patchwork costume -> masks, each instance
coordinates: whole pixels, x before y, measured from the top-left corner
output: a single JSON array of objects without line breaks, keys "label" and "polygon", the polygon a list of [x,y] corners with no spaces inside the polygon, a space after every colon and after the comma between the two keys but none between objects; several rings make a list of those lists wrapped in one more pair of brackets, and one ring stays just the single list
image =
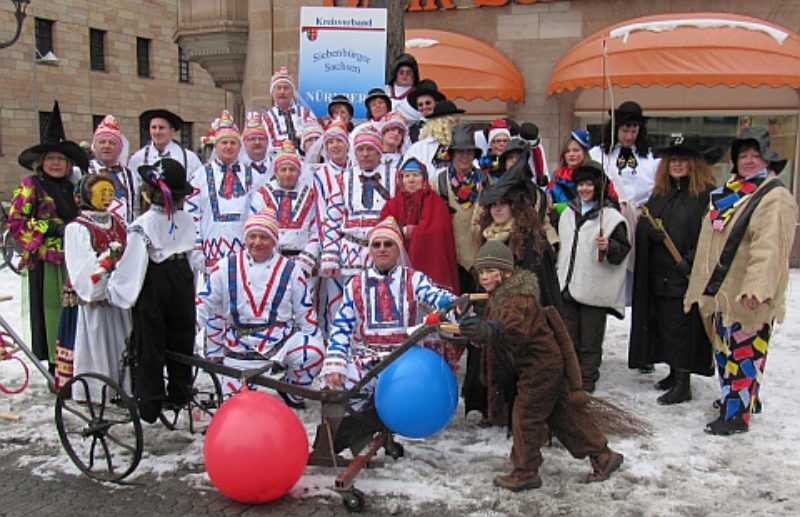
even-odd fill
[{"label": "patchwork costume", "polygon": [[[696,302],[711,337],[721,386],[720,418],[706,427],[706,431],[716,435],[747,431],[751,414],[760,408],[759,390],[762,383],[772,328],[775,321],[782,322],[785,312],[785,295],[788,282],[788,263],[797,217],[797,206],[793,196],[767,168],[746,178],[735,175],[723,186],[711,192],[709,211],[702,224],[690,280],[683,307],[687,312]],[[747,128],[732,146],[731,154],[734,164],[743,143],[755,142],[761,150],[761,156],[779,172],[787,162],[769,149],[769,136],[765,128]],[[746,309],[739,301],[746,296],[760,302],[754,309]],[[720,269],[720,264],[729,266],[726,272]]]}]

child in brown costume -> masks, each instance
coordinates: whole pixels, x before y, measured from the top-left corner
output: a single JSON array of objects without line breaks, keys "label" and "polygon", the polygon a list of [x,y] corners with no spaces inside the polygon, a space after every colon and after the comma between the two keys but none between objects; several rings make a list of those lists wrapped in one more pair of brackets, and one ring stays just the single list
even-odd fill
[{"label": "child in brown costume", "polygon": [[498,241],[488,241],[479,251],[475,264],[481,286],[490,294],[484,321],[474,318],[461,323],[461,333],[472,341],[483,344],[485,351],[507,361],[516,378],[517,395],[512,410],[512,424],[513,444],[510,457],[514,468],[510,474],[494,477],[494,485],[514,491],[541,487],[538,471],[543,461],[540,450],[547,442],[550,430],[575,458],[590,457],[592,471],[587,477],[587,482],[606,480],[623,463],[623,456],[608,447],[606,437],[597,427],[586,408],[588,397],[581,389],[580,369],[567,333],[555,309],[539,307],[539,288],[535,275],[527,271],[514,269],[513,255],[507,246]]}]

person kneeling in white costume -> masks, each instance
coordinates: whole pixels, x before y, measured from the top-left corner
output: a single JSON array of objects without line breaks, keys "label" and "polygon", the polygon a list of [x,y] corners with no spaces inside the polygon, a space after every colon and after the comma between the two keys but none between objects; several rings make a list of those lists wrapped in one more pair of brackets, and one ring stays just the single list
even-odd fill
[{"label": "person kneeling in white costume", "polygon": [[[310,386],[322,365],[324,354],[324,345],[318,329],[317,318],[307,280],[300,267],[292,260],[277,253],[275,249],[279,233],[279,228],[274,209],[267,208],[250,216],[244,226],[245,250],[232,253],[218,262],[210,273],[208,281],[199,294],[198,313],[198,324],[201,328],[212,314],[227,314],[225,334],[224,364],[238,368],[253,369],[265,366],[270,362],[283,365],[286,369],[282,380],[295,385]],[[301,398],[288,394],[280,393],[289,406],[298,409],[305,407]],[[235,379],[225,377],[222,391],[229,393],[241,387]]]}]

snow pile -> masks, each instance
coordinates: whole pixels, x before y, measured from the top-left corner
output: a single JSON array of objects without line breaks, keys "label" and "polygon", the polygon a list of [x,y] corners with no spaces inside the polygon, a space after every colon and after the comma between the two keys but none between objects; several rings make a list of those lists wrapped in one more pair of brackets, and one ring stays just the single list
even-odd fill
[{"label": "snow pile", "polygon": [[[624,438],[610,436],[610,445],[625,455],[625,465],[607,482],[588,485],[582,482],[589,469],[588,460],[575,460],[557,443],[543,451],[545,459],[541,474],[545,486],[538,490],[514,494],[492,486],[492,478],[511,469],[508,459],[511,443],[504,428],[481,429],[463,417],[463,409],[444,432],[427,440],[400,439],[407,455],[397,461],[387,458],[384,468],[362,471],[355,485],[366,493],[370,506],[388,513],[429,510],[432,504],[462,514],[499,515],[542,514],[617,515],[689,514],[693,515],[766,514],[800,514],[800,456],[795,452],[800,426],[795,394],[800,392],[800,380],[793,370],[800,352],[800,321],[792,312],[800,303],[797,292],[789,293],[787,322],[776,330],[763,391],[764,413],[753,417],[750,433],[729,437],[711,437],[702,432],[703,425],[716,416],[711,404],[719,392],[715,378],[693,377],[693,402],[667,407],[658,406],[652,384],[666,373],[662,365],[653,376],[627,370],[627,344],[629,321],[609,320],[601,377],[596,395],[606,398],[648,421],[654,427],[652,436]],[[57,474],[81,475],[61,450],[53,421],[53,399],[40,375],[34,371],[31,386],[23,395],[0,397],[0,410],[18,414],[22,419],[16,422],[0,420],[0,451],[24,448],[27,453],[17,462],[38,476],[51,477]],[[145,454],[137,470],[128,479],[179,473],[189,489],[200,491],[214,490],[203,468],[202,437],[181,430],[170,432],[160,425],[144,425]],[[335,470],[311,466],[291,493],[296,498],[331,497]],[[319,419],[319,406],[312,402],[309,409],[299,413],[312,440]],[[5,292],[19,300],[18,278],[2,270],[0,280]],[[0,306],[3,315],[19,328],[19,301]],[[0,378],[6,380],[12,375],[6,363],[0,363]],[[800,271],[791,271],[791,285],[800,285]]]}]

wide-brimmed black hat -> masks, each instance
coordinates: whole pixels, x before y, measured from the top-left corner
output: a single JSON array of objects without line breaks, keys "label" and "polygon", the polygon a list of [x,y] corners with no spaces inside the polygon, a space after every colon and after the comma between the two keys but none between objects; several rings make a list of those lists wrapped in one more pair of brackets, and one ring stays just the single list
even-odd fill
[{"label": "wide-brimmed black hat", "polygon": [[369,90],[368,94],[364,100],[364,104],[368,113],[370,111],[369,107],[369,103],[374,99],[379,98],[384,100],[387,104],[391,111],[392,104],[391,99],[382,88],[374,88]]},{"label": "wide-brimmed black hat", "polygon": [[332,107],[337,104],[341,104],[345,105],[352,119],[354,115],[354,107],[347,96],[342,94],[338,94],[333,96],[327,107],[329,116],[333,117],[332,111]]},{"label": "wide-brimmed black hat", "polygon": [[506,160],[511,153],[522,153],[530,150],[530,145],[527,141],[523,139],[518,137],[514,137],[508,143],[505,151],[500,155],[499,160],[501,164],[504,164]]},{"label": "wide-brimmed black hat", "polygon": [[602,166],[599,162],[592,160],[586,160],[575,169],[572,176],[572,180],[575,185],[584,181],[591,181],[596,184],[599,184],[602,176],[604,174]]},{"label": "wide-brimmed black hat", "polygon": [[161,118],[167,120],[175,131],[180,131],[184,123],[183,119],[180,116],[165,109],[153,109],[145,111],[141,114],[140,119],[145,125],[149,127],[151,120],[155,118]]},{"label": "wide-brimmed black hat", "polygon": [[766,128],[758,126],[745,128],[738,137],[732,141],[730,154],[733,165],[732,173],[738,173],[736,165],[737,159],[741,148],[746,144],[755,146],[758,150],[762,158],[770,164],[771,168],[777,175],[782,171],[788,160],[770,148],[770,134]]},{"label": "wide-brimmed black hat", "polygon": [[633,101],[625,101],[618,108],[614,110],[614,115],[617,126],[626,125],[630,125],[634,123],[641,125],[649,118],[644,116],[641,106],[637,103]]},{"label": "wide-brimmed black hat", "polygon": [[77,143],[67,140],[65,134],[58,101],[54,101],[53,111],[47,121],[44,131],[44,141],[22,151],[18,157],[18,163],[23,167],[30,170],[34,170],[34,164],[48,152],[57,152],[63,154],[82,170],[88,170],[89,160],[87,155]]},{"label": "wide-brimmed black hat", "polygon": [[446,100],[445,95],[438,91],[438,86],[432,79],[423,79],[418,84],[414,90],[407,96],[407,100],[412,108],[416,109],[418,98],[425,95],[433,97],[436,103]]},{"label": "wide-brimmed black hat", "polygon": [[504,172],[497,182],[493,185],[485,187],[480,193],[479,202],[482,206],[489,206],[496,203],[513,191],[518,191],[525,195],[533,196],[536,186],[533,180],[533,174],[528,163],[530,154],[529,144],[521,139],[515,138],[510,141],[507,149],[501,156],[500,161],[505,164],[505,160],[511,152],[521,152],[520,158],[511,168]]},{"label": "wide-brimmed black hat", "polygon": [[450,147],[448,148],[452,151],[461,150],[473,150],[476,159],[482,154],[481,149],[475,144],[474,131],[470,124],[458,124],[453,129]]},{"label": "wide-brimmed black hat", "polygon": [[138,173],[144,181],[159,189],[158,180],[163,179],[166,185],[170,190],[173,196],[186,196],[192,192],[192,185],[187,181],[185,168],[180,162],[171,158],[164,158],[152,164],[144,164],[138,168]]},{"label": "wide-brimmed black hat", "polygon": [[428,120],[440,117],[457,115],[465,113],[465,110],[458,108],[454,102],[447,100],[443,100],[445,101],[437,102],[432,113],[426,117]]},{"label": "wide-brimmed black hat", "polygon": [[659,154],[661,160],[668,160],[683,157],[691,159],[702,159],[710,165],[716,164],[725,152],[720,146],[713,146],[701,147],[700,142],[696,139],[680,137],[674,140],[671,145],[663,149]]}]

